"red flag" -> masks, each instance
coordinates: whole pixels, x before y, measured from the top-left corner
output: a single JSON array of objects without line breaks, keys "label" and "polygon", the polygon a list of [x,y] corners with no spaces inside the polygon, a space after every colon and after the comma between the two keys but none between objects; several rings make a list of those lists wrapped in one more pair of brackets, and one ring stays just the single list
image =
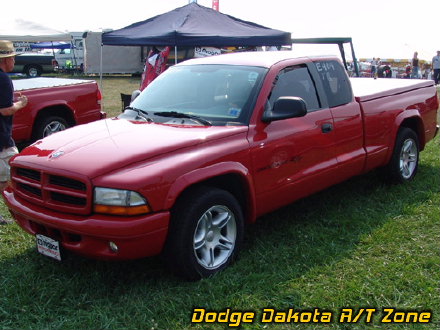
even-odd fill
[{"label": "red flag", "polygon": [[219,11],[219,0],[212,0],[212,9],[217,10],[215,11]]}]

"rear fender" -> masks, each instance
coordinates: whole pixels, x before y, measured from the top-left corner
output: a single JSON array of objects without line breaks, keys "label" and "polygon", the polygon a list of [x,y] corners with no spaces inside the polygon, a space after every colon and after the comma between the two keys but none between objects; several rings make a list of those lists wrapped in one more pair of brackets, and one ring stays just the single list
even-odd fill
[{"label": "rear fender", "polygon": [[388,151],[386,164],[390,161],[395,145],[398,132],[401,127],[406,127],[410,128],[415,131],[418,136],[419,140],[419,146],[420,150],[423,150],[425,145],[425,131],[422,118],[418,109],[409,109],[400,113],[395,119],[390,136],[391,137],[390,144],[390,148]]},{"label": "rear fender", "polygon": [[40,99],[35,99],[30,96],[28,104],[24,111],[17,112],[14,117],[14,139],[19,142],[22,141],[30,141],[32,138],[32,134],[35,127],[35,124],[38,119],[45,115],[52,114],[64,115],[65,119],[72,125],[76,124],[75,117],[75,112],[67,102],[63,100],[53,100],[40,102]]},{"label": "rear fender", "polygon": [[47,111],[54,111],[54,114],[56,114],[56,109],[63,109],[70,114],[71,118],[76,118],[75,112],[75,108],[74,110],[69,103],[64,100],[49,100],[45,101],[40,98],[32,98],[29,103],[29,112],[31,112],[33,121],[32,122],[32,127],[35,123],[35,121]]}]

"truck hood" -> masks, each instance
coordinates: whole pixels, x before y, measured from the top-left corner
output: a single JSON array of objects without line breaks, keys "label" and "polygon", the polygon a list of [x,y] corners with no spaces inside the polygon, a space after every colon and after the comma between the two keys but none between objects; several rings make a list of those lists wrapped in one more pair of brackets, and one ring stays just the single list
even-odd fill
[{"label": "truck hood", "polygon": [[32,163],[32,167],[57,169],[81,174],[92,178],[143,160],[174,152],[179,149],[194,147],[200,144],[244,132],[248,129],[247,126],[185,126],[129,121],[124,119],[112,118],[74,127],[57,133],[38,141],[26,148],[13,161],[24,165]]}]

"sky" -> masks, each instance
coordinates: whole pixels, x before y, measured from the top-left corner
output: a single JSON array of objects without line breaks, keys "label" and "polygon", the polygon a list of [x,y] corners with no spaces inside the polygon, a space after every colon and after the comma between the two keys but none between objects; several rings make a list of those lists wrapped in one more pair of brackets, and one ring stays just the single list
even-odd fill
[{"label": "sky", "polygon": [[[440,12],[440,0],[371,0],[365,1],[351,0],[219,0],[220,12],[268,27],[290,32],[293,38],[326,37],[352,37],[357,58],[371,58],[373,57],[410,59],[417,50],[421,59],[431,60],[440,46],[440,26],[438,16]],[[118,29],[188,4],[189,0],[126,0],[122,1],[94,0],[55,1],[51,0],[21,0],[20,2],[4,1],[1,6],[2,16],[0,23],[0,29],[10,20],[20,19],[37,23],[62,32],[83,31],[100,31],[104,29]],[[294,49],[299,55],[338,54],[338,49],[334,46],[298,46]],[[208,7],[212,7],[212,0],[197,0],[198,4]],[[6,12],[8,17],[4,19]]]}]

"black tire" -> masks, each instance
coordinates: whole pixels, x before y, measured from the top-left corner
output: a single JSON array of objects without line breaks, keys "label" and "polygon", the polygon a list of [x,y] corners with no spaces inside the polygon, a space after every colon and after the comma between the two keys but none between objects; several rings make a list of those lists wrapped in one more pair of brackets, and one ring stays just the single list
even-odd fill
[{"label": "black tire", "polygon": [[37,77],[41,76],[42,71],[41,67],[34,65],[27,65],[25,69],[25,74],[29,77]]},{"label": "black tire", "polygon": [[169,269],[177,275],[189,280],[196,280],[212,276],[227,267],[236,257],[241,247],[244,231],[244,222],[241,208],[234,196],[227,191],[211,187],[199,187],[185,194],[180,198],[172,209],[169,233],[163,255],[165,262]]},{"label": "black tire", "polygon": [[411,128],[401,127],[398,132],[395,145],[391,159],[386,168],[387,180],[392,183],[403,183],[412,180],[415,176],[418,170],[419,154],[419,140],[417,135]]},{"label": "black tire", "polygon": [[52,134],[69,128],[69,124],[68,124],[67,120],[62,117],[58,116],[49,116],[38,119],[34,127],[33,138],[34,141],[48,136]]}]

